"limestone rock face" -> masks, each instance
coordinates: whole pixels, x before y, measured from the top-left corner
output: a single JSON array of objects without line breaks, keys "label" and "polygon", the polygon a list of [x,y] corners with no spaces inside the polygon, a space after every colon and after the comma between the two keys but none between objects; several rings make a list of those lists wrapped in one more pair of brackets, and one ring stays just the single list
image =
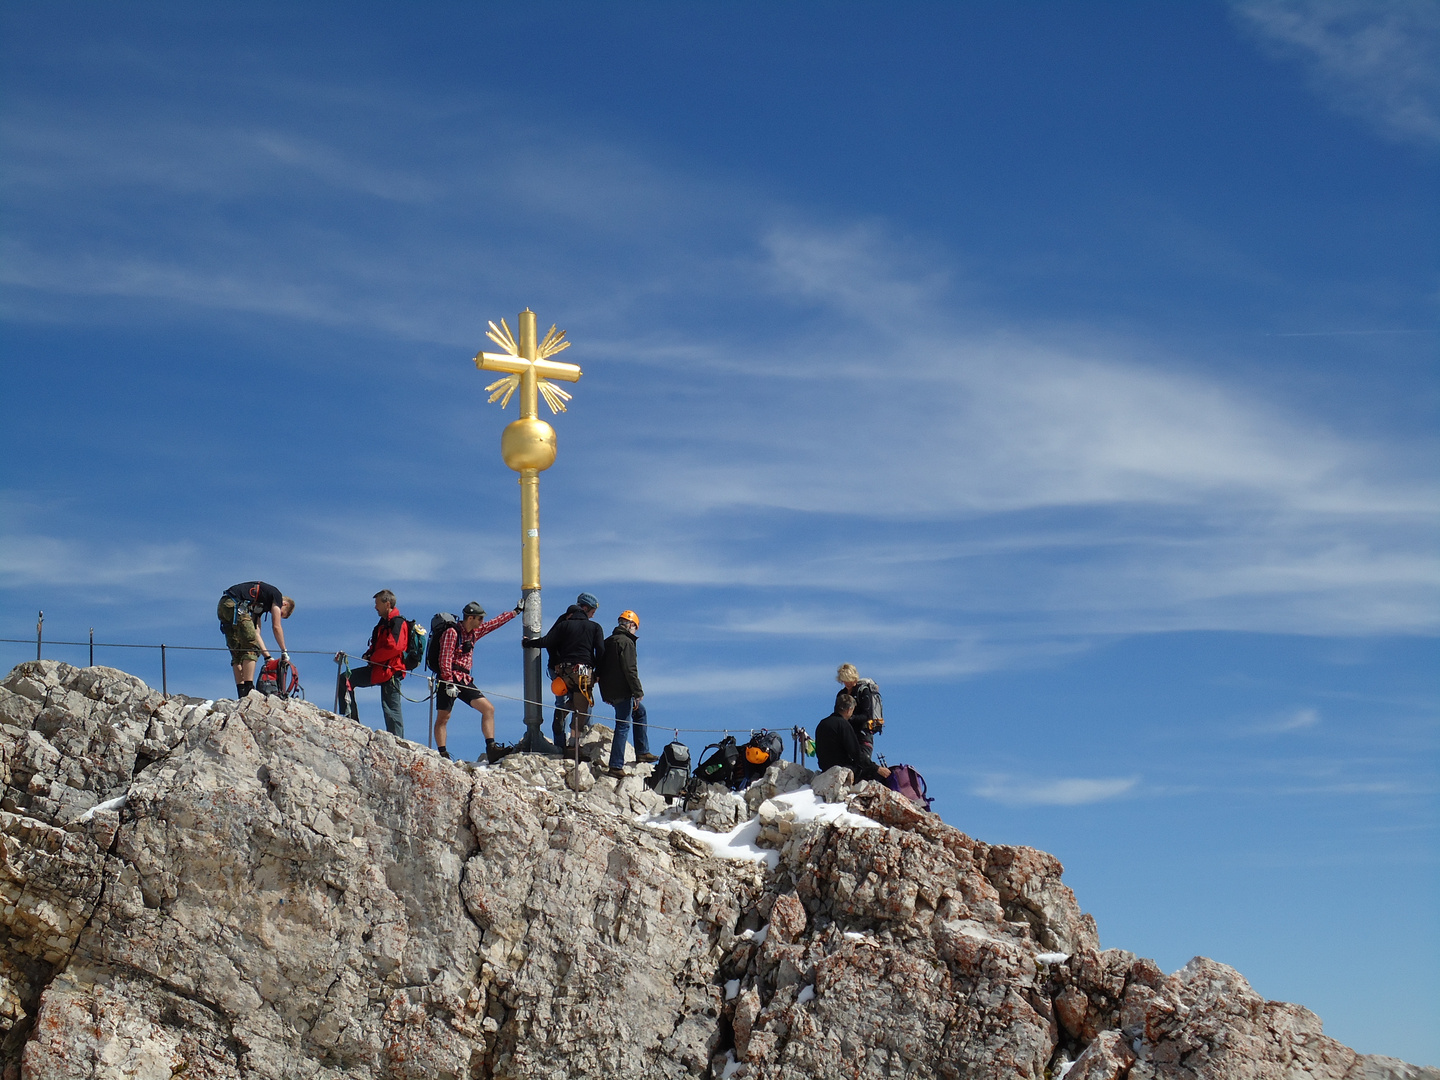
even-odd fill
[{"label": "limestone rock face", "polygon": [[1313,1013],[1259,998],[1233,969],[1199,958],[1172,976],[1127,952],[1104,950],[1049,854],[973,840],[879,785],[821,776],[825,800],[846,803],[848,825],[803,817],[784,798],[813,777],[794,765],[777,766],[742,799],[706,792],[688,817],[645,787],[640,776],[609,777],[599,743],[575,764],[515,754],[493,767],[461,764],[304,703],[258,697],[215,703],[161,695],[114,669],[29,662],[0,684],[0,1061],[10,1078],[649,1077],[1049,1077],[1068,1064],[1071,1079],[1218,1077],[1440,1080],[1440,1072],[1358,1055],[1323,1035]]}]

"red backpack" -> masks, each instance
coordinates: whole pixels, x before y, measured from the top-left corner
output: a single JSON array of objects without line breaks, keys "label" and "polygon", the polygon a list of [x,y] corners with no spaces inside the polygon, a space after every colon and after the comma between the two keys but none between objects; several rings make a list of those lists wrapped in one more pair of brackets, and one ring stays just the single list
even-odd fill
[{"label": "red backpack", "polygon": [[277,695],[293,698],[302,698],[304,692],[298,681],[298,674],[293,666],[277,658],[270,658],[256,676],[255,689],[267,696]]}]

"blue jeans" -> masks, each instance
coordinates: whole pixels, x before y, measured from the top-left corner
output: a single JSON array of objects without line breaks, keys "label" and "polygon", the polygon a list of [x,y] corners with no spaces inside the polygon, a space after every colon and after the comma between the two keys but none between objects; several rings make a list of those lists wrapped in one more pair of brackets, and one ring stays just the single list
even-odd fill
[{"label": "blue jeans", "polygon": [[632,708],[633,710],[633,732],[636,755],[649,754],[648,738],[647,715],[643,702],[627,697],[612,703],[616,719],[614,735],[611,748],[610,768],[622,768],[624,764],[624,755],[626,740],[631,728]]}]

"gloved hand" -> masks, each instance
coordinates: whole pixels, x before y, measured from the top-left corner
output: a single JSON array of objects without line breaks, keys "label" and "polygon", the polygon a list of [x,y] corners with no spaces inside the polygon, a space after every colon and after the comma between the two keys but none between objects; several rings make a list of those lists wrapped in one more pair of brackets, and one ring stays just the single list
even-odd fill
[{"label": "gloved hand", "polygon": [[281,656],[280,658],[282,663],[288,664],[290,663],[290,659],[287,651],[282,650]]},{"label": "gloved hand", "polygon": [[515,606],[513,610],[518,614],[523,613],[524,607],[524,599],[522,598],[520,602]]},{"label": "gloved hand", "polygon": [[533,648],[538,647],[537,643],[538,639],[522,637],[521,642],[522,646],[528,648]]},{"label": "gloved hand", "polygon": [[458,696],[455,692],[455,687],[453,683],[442,679],[438,684],[439,693],[443,696],[453,698]]}]

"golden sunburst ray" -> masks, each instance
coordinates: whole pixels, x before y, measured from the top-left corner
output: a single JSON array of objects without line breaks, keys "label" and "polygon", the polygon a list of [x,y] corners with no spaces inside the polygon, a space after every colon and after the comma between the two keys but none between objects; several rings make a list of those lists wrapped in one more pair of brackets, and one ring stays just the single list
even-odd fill
[{"label": "golden sunburst ray", "polygon": [[542,359],[547,358],[569,347],[571,343],[564,340],[567,331],[558,330],[557,326],[553,324],[538,348],[537,355]]},{"label": "golden sunburst ray", "polygon": [[503,411],[511,397],[520,384],[521,378],[519,374],[511,374],[486,386],[485,390],[491,393],[488,401],[492,403],[504,396],[500,403]]},{"label": "golden sunburst ray", "polygon": [[572,395],[547,380],[541,379],[538,383],[538,389],[551,409],[553,414],[560,412],[567,411],[564,402],[572,399]]},{"label": "golden sunburst ray", "polygon": [[518,356],[518,349],[505,319],[501,318],[501,327],[497,327],[494,321],[489,321],[489,329],[486,336],[513,356]]}]

